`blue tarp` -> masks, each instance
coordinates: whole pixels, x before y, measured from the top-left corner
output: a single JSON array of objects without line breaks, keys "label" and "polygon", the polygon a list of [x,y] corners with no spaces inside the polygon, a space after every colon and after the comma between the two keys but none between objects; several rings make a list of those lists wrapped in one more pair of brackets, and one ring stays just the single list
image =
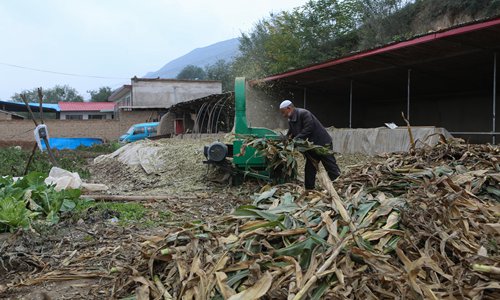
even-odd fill
[{"label": "blue tarp", "polygon": [[[67,149],[73,150],[80,146],[86,146],[88,147],[97,144],[102,144],[103,140],[99,138],[49,138],[49,141],[51,149],[56,149],[60,150]],[[42,142],[42,147],[45,151],[46,148],[45,143]]]}]

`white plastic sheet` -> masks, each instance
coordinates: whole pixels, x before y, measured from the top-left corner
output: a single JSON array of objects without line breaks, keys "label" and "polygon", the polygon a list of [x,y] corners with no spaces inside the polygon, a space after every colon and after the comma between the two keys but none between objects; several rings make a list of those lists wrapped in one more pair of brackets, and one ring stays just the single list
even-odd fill
[{"label": "white plastic sheet", "polygon": [[50,171],[48,176],[45,180],[45,184],[50,185],[55,184],[55,189],[58,191],[65,189],[77,189],[79,188],[85,191],[103,191],[108,189],[107,185],[101,184],[96,184],[84,183],[81,179],[78,173],[65,170],[57,167],[53,167]]},{"label": "white plastic sheet", "polygon": [[[410,150],[410,137],[407,127],[398,127],[394,129],[383,127],[378,128],[356,129],[327,129],[332,137],[334,151],[340,153],[360,153],[370,155],[374,155],[393,152],[404,152]],[[439,140],[441,133],[446,138],[452,137],[446,129],[435,127],[412,127],[411,131],[417,147],[421,147],[427,145],[435,145]]]},{"label": "white plastic sheet", "polygon": [[67,189],[69,188],[76,189],[81,187],[82,181],[78,173],[74,172],[70,172],[61,168],[53,167],[50,171],[48,176],[45,180],[46,185],[54,184],[56,185],[55,189],[59,191],[63,189]]},{"label": "white plastic sheet", "polygon": [[125,145],[111,154],[98,156],[94,159],[94,163],[100,163],[106,160],[115,159],[124,164],[131,166],[135,166],[140,165],[144,170],[148,174],[156,173],[164,169],[166,163],[166,159],[162,157],[161,151],[161,147],[151,142],[136,142]]}]

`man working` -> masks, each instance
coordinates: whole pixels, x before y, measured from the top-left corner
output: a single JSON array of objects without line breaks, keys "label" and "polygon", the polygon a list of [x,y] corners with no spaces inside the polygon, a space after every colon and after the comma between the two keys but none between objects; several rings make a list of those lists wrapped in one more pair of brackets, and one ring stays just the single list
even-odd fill
[{"label": "man working", "polygon": [[[306,140],[306,139],[316,145],[324,146],[332,150],[332,141],[331,137],[317,118],[308,110],[294,107],[293,103],[289,100],[284,100],[280,105],[280,111],[284,118],[288,118],[289,129],[286,135],[290,138]],[[305,189],[314,189],[317,170],[315,165],[321,161],[331,180],[335,180],[340,175],[340,171],[333,154],[325,155],[319,155],[313,150],[309,150],[304,153],[306,159],[305,170]]]}]

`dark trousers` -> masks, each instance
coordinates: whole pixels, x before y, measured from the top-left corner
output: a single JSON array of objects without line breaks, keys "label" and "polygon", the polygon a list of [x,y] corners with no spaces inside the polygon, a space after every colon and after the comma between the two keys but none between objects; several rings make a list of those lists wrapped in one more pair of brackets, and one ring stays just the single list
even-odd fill
[{"label": "dark trousers", "polygon": [[[340,174],[340,170],[336,162],[334,155],[320,155],[312,150],[305,152],[306,163],[305,166],[305,189],[314,189],[315,187],[316,174],[317,174],[316,164],[322,163],[329,177],[332,181],[336,179]],[[331,148],[332,148],[332,144],[325,146]]]}]

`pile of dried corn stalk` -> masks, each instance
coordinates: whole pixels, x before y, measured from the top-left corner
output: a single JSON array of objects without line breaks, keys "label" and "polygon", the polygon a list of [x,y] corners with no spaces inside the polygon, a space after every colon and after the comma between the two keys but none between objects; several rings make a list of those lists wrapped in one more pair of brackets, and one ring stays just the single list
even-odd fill
[{"label": "pile of dried corn stalk", "polygon": [[269,187],[253,198],[253,205],[240,207],[231,215],[214,224],[190,224],[182,228],[173,228],[161,235],[145,237],[142,246],[143,257],[134,262],[134,268],[120,270],[131,275],[128,280],[117,281],[114,289],[128,292],[135,290],[138,299],[256,299],[260,297],[267,299],[496,299],[500,294],[499,218],[500,182],[499,147],[487,145],[466,145],[455,140],[409,154],[393,154],[382,164],[356,166],[335,183],[338,195],[329,181],[325,181],[327,192],[304,192],[300,186],[289,184]]},{"label": "pile of dried corn stalk", "polygon": [[244,153],[247,146],[257,149],[256,154],[259,155],[265,156],[268,163],[267,168],[275,182],[286,182],[294,180],[298,174],[298,164],[297,159],[307,152],[313,151],[321,155],[333,154],[332,150],[325,147],[316,145],[306,140],[301,140],[289,139],[285,136],[281,136],[281,139],[272,139],[251,137],[246,139],[242,149],[242,153]]}]

